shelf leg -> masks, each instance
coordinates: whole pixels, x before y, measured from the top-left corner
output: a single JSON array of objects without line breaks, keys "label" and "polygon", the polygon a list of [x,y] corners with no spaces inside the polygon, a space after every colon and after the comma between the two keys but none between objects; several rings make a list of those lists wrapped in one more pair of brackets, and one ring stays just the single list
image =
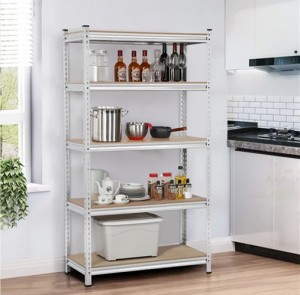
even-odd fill
[{"label": "shelf leg", "polygon": [[91,274],[85,274],[85,287],[91,287],[92,285],[92,278]]}]

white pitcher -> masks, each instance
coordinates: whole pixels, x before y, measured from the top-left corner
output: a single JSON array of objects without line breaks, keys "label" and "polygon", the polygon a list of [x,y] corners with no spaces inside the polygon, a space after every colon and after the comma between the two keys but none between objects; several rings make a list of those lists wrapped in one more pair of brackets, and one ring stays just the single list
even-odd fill
[{"label": "white pitcher", "polygon": [[[102,180],[102,187],[98,181],[93,182],[96,184],[98,188],[98,192],[100,196],[106,196],[107,199],[112,201],[112,200],[116,193],[118,193],[120,186],[120,181],[116,180],[112,180],[108,177],[106,177],[106,178]],[[115,188],[114,190],[115,186],[117,186],[116,189]]]}]

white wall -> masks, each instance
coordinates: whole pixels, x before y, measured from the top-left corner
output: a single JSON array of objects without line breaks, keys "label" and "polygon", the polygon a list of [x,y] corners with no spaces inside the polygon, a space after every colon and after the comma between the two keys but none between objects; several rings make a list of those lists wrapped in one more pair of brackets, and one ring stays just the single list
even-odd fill
[{"label": "white wall", "polygon": [[[2,232],[2,247],[1,256],[3,277],[8,277],[55,271],[63,271],[64,239],[64,154],[63,131],[63,99],[62,28],[75,29],[80,28],[82,24],[88,24],[93,28],[105,30],[125,30],[179,32],[201,32],[209,28],[213,28],[212,55],[212,75],[211,79],[212,91],[212,185],[212,234],[214,238],[229,237],[229,195],[228,156],[226,144],[226,134],[227,128],[226,119],[226,75],[224,69],[224,0],[186,0],[182,8],[182,1],[176,0],[164,0],[164,9],[161,9],[161,1],[155,0],[147,5],[143,2],[136,0],[123,1],[111,0],[91,0],[87,1],[81,0],[74,1],[42,0],[42,57],[41,90],[42,94],[36,106],[41,107],[39,119],[42,133],[35,139],[40,141],[42,164],[42,181],[53,189],[48,193],[30,195],[29,199],[30,207],[30,213],[26,220],[20,222],[17,228]],[[192,214],[189,222],[190,230],[193,232],[196,217]],[[196,168],[191,160],[189,170],[193,172]],[[197,133],[196,126],[197,118],[195,118],[192,129]],[[171,116],[165,119],[173,123]],[[129,101],[127,107],[134,109]],[[139,105],[136,109],[144,107]]]}]

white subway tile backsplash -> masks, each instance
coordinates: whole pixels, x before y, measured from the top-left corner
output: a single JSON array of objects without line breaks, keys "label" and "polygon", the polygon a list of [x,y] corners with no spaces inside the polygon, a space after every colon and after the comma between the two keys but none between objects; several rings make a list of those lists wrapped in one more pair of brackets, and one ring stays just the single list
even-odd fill
[{"label": "white subway tile backsplash", "polygon": [[256,114],[267,114],[267,109],[265,108],[256,108],[255,111]]},{"label": "white subway tile backsplash", "polygon": [[261,107],[261,103],[259,102],[250,102],[250,107],[257,108]]},{"label": "white subway tile backsplash", "polygon": [[280,97],[278,96],[269,96],[267,100],[269,101],[267,102],[280,102]]},{"label": "white subway tile backsplash", "polygon": [[259,127],[264,127],[268,128],[272,127],[279,128],[292,128],[298,130],[300,129],[300,96],[293,97],[291,96],[257,96],[251,95],[239,96],[229,95],[227,98],[227,107],[228,119],[236,120],[257,122]]},{"label": "white subway tile backsplash", "polygon": [[273,121],[273,115],[261,115],[261,120],[272,121]]},{"label": "white subway tile backsplash", "polygon": [[267,102],[267,96],[256,96],[256,101],[259,102]]},{"label": "white subway tile backsplash", "polygon": [[282,122],[286,122],[287,121],[287,117],[286,116],[274,115],[274,121]]},{"label": "white subway tile backsplash", "polygon": [[281,115],[293,115],[294,113],[294,111],[289,109],[281,109],[280,112]]},{"label": "white subway tile backsplash", "polygon": [[280,113],[280,109],[268,109],[268,114],[279,115]]},{"label": "white subway tile backsplash", "polygon": [[280,97],[280,101],[283,102],[294,102],[294,98],[290,96],[285,96],[287,97],[282,96],[284,97]]},{"label": "white subway tile backsplash", "polygon": [[241,107],[249,107],[249,102],[238,102],[238,106]]},{"label": "white subway tile backsplash", "polygon": [[282,109],[283,108],[287,108],[287,104],[285,103],[280,103],[282,102],[278,103],[274,103],[274,106],[272,107]]}]

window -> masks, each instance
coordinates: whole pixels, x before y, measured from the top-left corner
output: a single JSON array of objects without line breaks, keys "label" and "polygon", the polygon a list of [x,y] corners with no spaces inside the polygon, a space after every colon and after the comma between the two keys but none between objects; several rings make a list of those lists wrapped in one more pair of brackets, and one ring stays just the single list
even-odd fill
[{"label": "window", "polygon": [[31,152],[30,135],[30,109],[32,52],[33,20],[33,0],[0,0],[0,157],[12,157],[19,156],[25,167],[25,171],[28,181],[30,181],[30,156]]}]

